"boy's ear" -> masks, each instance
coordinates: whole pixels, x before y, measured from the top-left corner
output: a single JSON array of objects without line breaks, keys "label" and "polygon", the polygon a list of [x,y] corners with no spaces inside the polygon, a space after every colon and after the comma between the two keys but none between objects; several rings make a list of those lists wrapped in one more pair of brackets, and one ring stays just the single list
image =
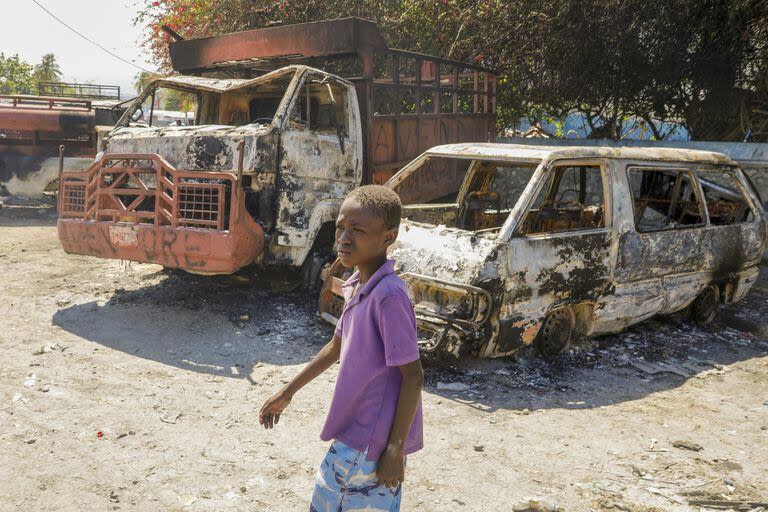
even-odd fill
[{"label": "boy's ear", "polygon": [[389,230],[387,232],[385,236],[385,242],[386,246],[393,244],[396,239],[398,235],[399,228],[396,227]]}]

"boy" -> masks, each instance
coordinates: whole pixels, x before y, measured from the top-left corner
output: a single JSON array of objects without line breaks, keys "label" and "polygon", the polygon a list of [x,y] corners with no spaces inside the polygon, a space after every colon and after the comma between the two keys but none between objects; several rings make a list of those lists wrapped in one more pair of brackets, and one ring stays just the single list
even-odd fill
[{"label": "boy", "polygon": [[343,286],[345,306],[332,339],[294,379],[265,402],[259,413],[259,422],[269,429],[278,423],[281,414],[297,391],[340,359],[339,373],[332,401],[321,435],[323,441],[334,440],[317,473],[310,512],[375,511],[399,511],[406,455],[422,448],[421,390],[423,378],[417,342],[415,316],[404,283],[394,272],[394,261],[387,260],[386,251],[397,237],[401,214],[401,202],[393,190],[382,186],[370,185],[353,190],[342,204],[336,225],[337,255],[345,267],[356,267],[356,271]]}]

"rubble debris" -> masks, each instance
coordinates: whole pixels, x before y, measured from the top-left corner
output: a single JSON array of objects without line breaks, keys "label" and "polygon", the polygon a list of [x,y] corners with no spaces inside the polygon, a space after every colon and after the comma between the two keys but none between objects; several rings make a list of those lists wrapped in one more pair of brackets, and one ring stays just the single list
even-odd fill
[{"label": "rubble debris", "polygon": [[683,440],[677,440],[672,442],[672,446],[678,448],[697,452],[703,450],[703,447],[700,445],[689,441]]},{"label": "rubble debris", "polygon": [[460,382],[438,382],[437,389],[441,391],[452,391],[461,392],[466,391],[470,389],[470,385]]},{"label": "rubble debris", "polygon": [[511,506],[511,510],[515,512],[561,512],[565,509],[559,508],[555,502],[544,498],[530,497],[525,497],[514,502]]},{"label": "rubble debris", "polygon": [[35,385],[37,380],[37,376],[33,373],[29,374],[28,374],[23,383],[24,387],[29,388],[33,388]]},{"label": "rubble debris", "polygon": [[41,355],[56,350],[64,351],[66,349],[54,341],[53,343],[46,343],[45,345],[41,345],[37,350],[33,352],[33,355]]},{"label": "rubble debris", "polygon": [[724,500],[689,500],[689,504],[693,506],[722,509],[731,510],[746,510],[754,512],[754,509],[758,508],[768,508],[768,502],[764,501],[732,500],[734,501]]}]

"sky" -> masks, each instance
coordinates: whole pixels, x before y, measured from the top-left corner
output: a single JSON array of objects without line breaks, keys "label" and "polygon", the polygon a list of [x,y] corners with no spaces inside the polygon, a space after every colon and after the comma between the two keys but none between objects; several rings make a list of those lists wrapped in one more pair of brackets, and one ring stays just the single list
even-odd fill
[{"label": "sky", "polygon": [[[31,0],[0,0],[4,5],[3,13],[0,17],[0,49],[6,56],[18,53],[21,58],[32,64],[38,64],[45,53],[54,53],[62,71],[64,82],[91,82],[110,85],[120,85],[122,97],[130,97],[136,93],[133,87],[134,78],[140,70],[111,56],[75,34],[47,14]],[[46,8],[78,31],[123,58],[149,70],[156,70],[155,66],[148,62],[149,54],[138,46],[143,28],[134,26],[132,22],[139,8],[147,0],[37,0]]]}]

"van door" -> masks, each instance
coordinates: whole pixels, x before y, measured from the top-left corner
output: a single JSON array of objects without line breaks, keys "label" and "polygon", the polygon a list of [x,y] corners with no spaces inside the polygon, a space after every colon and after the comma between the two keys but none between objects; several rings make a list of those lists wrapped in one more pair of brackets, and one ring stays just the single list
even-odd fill
[{"label": "van door", "polygon": [[706,278],[702,274],[702,233],[706,220],[699,189],[691,168],[687,166],[640,163],[628,165],[623,176],[626,189],[623,195],[630,204],[626,210],[632,216],[620,230],[616,268],[616,286],[614,298],[599,310],[596,332],[612,332],[657,314],[674,312],[687,305],[703,288]]},{"label": "van door", "polygon": [[522,215],[508,244],[507,270],[508,280],[500,314],[498,351],[504,353],[533,342],[541,322],[548,311],[561,304],[594,302],[610,289],[612,274],[611,186],[608,161],[601,159],[557,161],[546,168],[536,184],[537,189]]},{"label": "van door", "polygon": [[695,173],[701,187],[703,200],[708,214],[708,226],[702,230],[702,266],[711,273],[711,280],[721,286],[721,291],[726,291],[726,301],[741,299],[740,294],[749,289],[744,280],[749,279],[749,286],[757,277],[757,271],[750,272],[750,276],[740,276],[736,275],[745,270],[758,265],[763,253],[765,228],[761,205],[750,198],[746,182],[738,169],[730,166],[700,166],[696,167]]},{"label": "van door", "polygon": [[[321,220],[313,216],[321,203],[332,202],[336,212],[326,212],[322,221],[335,220],[338,206],[349,191],[359,185],[362,177],[362,152],[360,119],[356,94],[353,86],[328,75],[309,72],[299,82],[280,136],[280,160],[277,184],[278,194],[276,221],[275,257],[283,256],[288,260],[296,258],[308,250]],[[290,264],[300,264],[300,261],[285,261]]]}]

